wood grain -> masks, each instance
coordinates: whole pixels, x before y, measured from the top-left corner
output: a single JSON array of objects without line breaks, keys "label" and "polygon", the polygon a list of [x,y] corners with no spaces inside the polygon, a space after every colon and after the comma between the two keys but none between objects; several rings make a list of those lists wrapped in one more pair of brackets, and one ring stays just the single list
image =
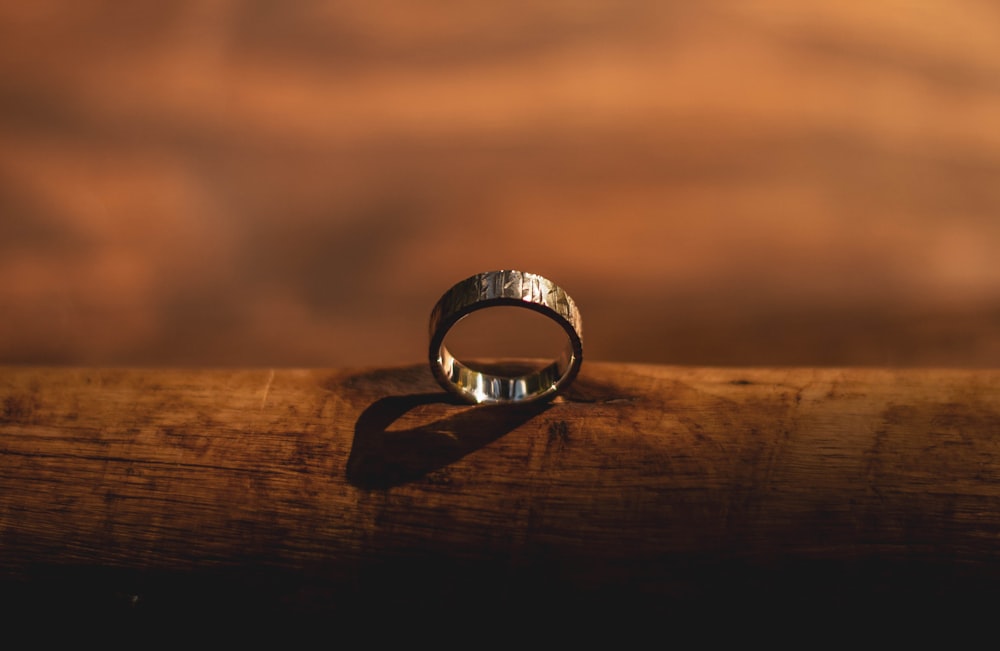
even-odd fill
[{"label": "wood grain", "polygon": [[568,396],[548,405],[510,409],[453,405],[422,366],[369,370],[127,370],[7,368],[0,371],[0,580],[8,605],[154,613],[216,611],[228,604],[242,612],[342,613],[370,607],[557,609],[564,607],[675,612],[679,606],[784,604],[837,605],[994,603],[1000,581],[997,541],[1000,534],[1000,371],[812,369],[712,369],[588,363]]}]

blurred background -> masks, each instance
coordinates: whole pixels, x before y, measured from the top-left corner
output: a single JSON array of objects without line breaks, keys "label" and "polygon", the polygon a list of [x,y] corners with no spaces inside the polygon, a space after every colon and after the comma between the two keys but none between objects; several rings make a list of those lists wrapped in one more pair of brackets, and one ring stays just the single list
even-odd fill
[{"label": "blurred background", "polygon": [[480,270],[514,268],[542,273],[568,289],[582,308],[589,360],[725,365],[1000,366],[1000,5],[983,0],[857,2],[609,0],[525,2],[339,0],[335,2],[38,0],[0,4],[0,364],[381,366],[423,361],[430,308],[449,285]]}]

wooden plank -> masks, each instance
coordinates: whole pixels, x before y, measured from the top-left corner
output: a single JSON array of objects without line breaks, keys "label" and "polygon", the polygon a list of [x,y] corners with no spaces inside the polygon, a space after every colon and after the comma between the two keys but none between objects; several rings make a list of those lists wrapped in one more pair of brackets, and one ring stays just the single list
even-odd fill
[{"label": "wooden plank", "polygon": [[78,606],[171,613],[218,603],[220,594],[237,606],[326,613],[369,604],[534,604],[619,605],[637,600],[653,609],[753,599],[869,603],[886,595],[907,601],[960,603],[1000,587],[1000,561],[995,553],[1000,530],[1000,371],[833,369],[714,369],[587,363],[570,395],[551,404],[511,409],[452,404],[422,366],[372,370],[126,370],[7,368],[0,371],[0,577],[7,602],[48,608]]}]

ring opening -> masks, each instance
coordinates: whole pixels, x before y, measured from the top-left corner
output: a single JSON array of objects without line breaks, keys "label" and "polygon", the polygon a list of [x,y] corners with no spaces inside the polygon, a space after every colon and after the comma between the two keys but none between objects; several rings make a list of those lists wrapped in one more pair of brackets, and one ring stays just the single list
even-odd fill
[{"label": "ring opening", "polygon": [[444,344],[453,356],[462,361],[463,365],[472,370],[504,377],[516,377],[543,370],[553,360],[560,357],[566,347],[567,336],[561,326],[549,317],[535,310],[517,306],[500,305],[474,311],[466,315],[453,325],[446,336]]},{"label": "ring opening", "polygon": [[546,396],[555,392],[573,364],[574,359],[573,346],[563,328],[549,317],[531,308],[499,305],[473,311],[459,319],[446,334],[437,353],[438,363],[447,381],[460,393],[472,398],[476,403],[498,403],[517,402]]}]

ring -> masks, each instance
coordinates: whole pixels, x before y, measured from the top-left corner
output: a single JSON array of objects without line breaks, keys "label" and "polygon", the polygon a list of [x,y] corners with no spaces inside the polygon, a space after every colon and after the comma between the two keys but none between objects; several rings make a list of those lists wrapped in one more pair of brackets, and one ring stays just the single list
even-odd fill
[{"label": "ring", "polygon": [[[456,284],[440,298],[431,313],[429,359],[434,376],[442,387],[469,402],[480,404],[505,404],[551,399],[571,384],[582,365],[582,321],[576,303],[562,288],[540,275],[512,270],[501,270],[476,274]],[[496,306],[517,306],[536,311],[556,321],[567,334],[568,341],[560,357],[541,369],[524,375],[511,377],[475,370],[453,357],[444,344],[447,333],[459,321],[474,311]]]}]

